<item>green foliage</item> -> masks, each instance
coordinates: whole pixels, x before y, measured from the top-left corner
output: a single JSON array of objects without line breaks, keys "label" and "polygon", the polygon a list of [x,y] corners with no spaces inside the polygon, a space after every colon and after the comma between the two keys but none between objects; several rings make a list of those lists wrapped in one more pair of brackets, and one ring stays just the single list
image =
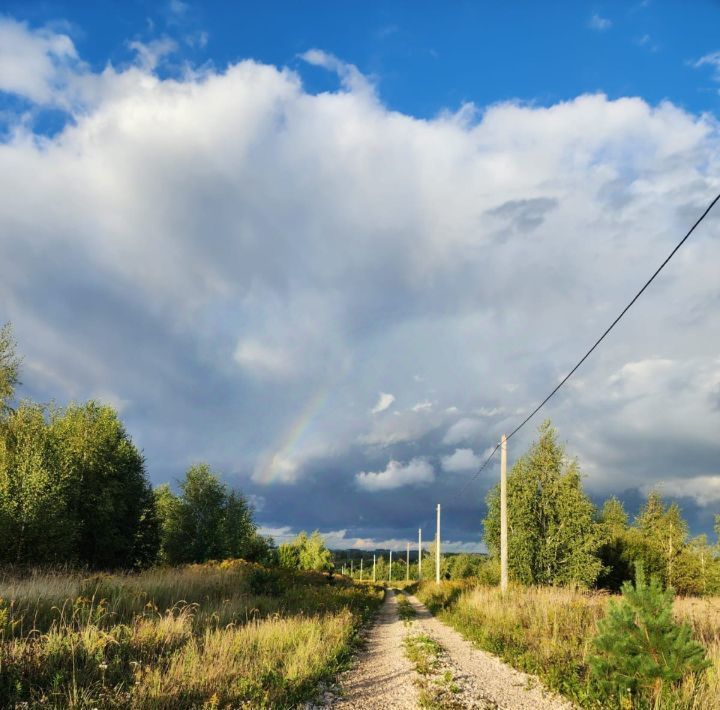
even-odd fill
[{"label": "green foliage", "polygon": [[621,589],[623,582],[632,578],[633,572],[632,564],[627,555],[628,531],[629,530],[628,517],[622,504],[616,497],[611,497],[604,504],[600,517],[600,535],[602,542],[598,554],[603,566],[597,581],[597,586],[617,592]]},{"label": "green foliage", "polygon": [[687,525],[676,504],[667,506],[657,492],[651,492],[632,526],[628,525],[627,518],[621,503],[613,498],[607,501],[600,517],[603,544],[600,549],[600,557],[603,563],[603,570],[598,580],[598,586],[609,588],[613,591],[619,591],[624,582],[633,578],[635,566],[642,566],[644,570],[660,580],[664,586],[672,586],[680,595],[700,595],[717,593],[720,589],[720,560],[715,549],[709,544],[704,535],[688,540]]},{"label": "green foliage", "polygon": [[79,562],[98,567],[128,567],[153,561],[157,550],[157,526],[150,489],[146,477],[143,458],[131,441],[113,409],[90,402],[61,409],[23,402],[3,419],[0,440],[0,530],[11,542],[0,549],[0,560],[10,562]]},{"label": "green foliage", "polygon": [[[601,570],[601,563],[596,554],[602,542],[593,504],[582,490],[581,475],[576,461],[567,461],[564,449],[558,442],[556,431],[547,420],[539,429],[540,439],[532,445],[529,451],[516,462],[508,476],[508,531],[509,571],[514,580],[527,584],[575,584],[588,587],[595,582]],[[499,484],[488,493],[488,515],[484,522],[486,542],[494,558],[499,556],[500,524]]]},{"label": "green foliage", "polygon": [[309,536],[303,530],[293,541],[280,545],[278,549],[278,558],[281,566],[292,569],[323,571],[332,571],[333,567],[332,560],[332,555],[319,531],[315,531]]},{"label": "green foliage", "polygon": [[687,675],[703,671],[708,665],[703,647],[693,640],[690,627],[685,624],[678,624],[672,619],[673,590],[663,590],[658,578],[652,578],[650,584],[645,583],[641,565],[637,572],[637,581],[635,586],[628,582],[623,585],[622,598],[619,602],[610,602],[607,616],[598,623],[598,632],[593,642],[596,655],[590,658],[591,678],[599,700],[606,704],[615,703],[620,707],[629,702],[639,705],[643,700],[658,699]]},{"label": "green foliage", "polygon": [[78,558],[92,566],[104,568],[129,567],[139,560],[152,561],[153,541],[157,541],[157,528],[154,516],[152,495],[146,476],[143,457],[131,441],[116,413],[111,407],[89,402],[83,405],[71,405],[63,410],[51,410],[49,428],[58,456],[58,469],[74,521]]},{"label": "green foliage", "polygon": [[13,397],[15,388],[18,383],[20,360],[16,353],[16,345],[12,333],[11,323],[7,323],[0,328],[0,415],[7,411],[8,407],[8,401]]},{"label": "green foliage", "polygon": [[226,487],[205,463],[190,467],[180,485],[180,495],[173,494],[168,485],[159,486],[154,493],[155,506],[160,523],[160,558],[169,564],[194,563],[231,558],[253,560],[268,557],[270,548],[270,542],[258,536],[251,506],[241,494]]},{"label": "green foliage", "polygon": [[638,514],[634,526],[626,531],[624,538],[624,558],[636,566],[642,566],[645,573],[658,578],[664,586],[671,586],[680,594],[700,594],[714,591],[718,562],[704,537],[688,540],[688,526],[676,504],[666,506],[659,494],[652,491]]}]

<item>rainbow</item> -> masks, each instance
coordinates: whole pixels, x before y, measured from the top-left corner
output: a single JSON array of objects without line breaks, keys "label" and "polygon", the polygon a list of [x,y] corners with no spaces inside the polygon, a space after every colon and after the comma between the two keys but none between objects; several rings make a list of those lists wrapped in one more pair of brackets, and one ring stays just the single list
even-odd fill
[{"label": "rainbow", "polygon": [[328,401],[332,392],[335,379],[331,378],[320,386],[307,400],[301,410],[284,433],[277,445],[267,457],[259,471],[253,478],[256,482],[267,485],[283,475],[280,464],[288,459],[301,441],[310,424]]}]

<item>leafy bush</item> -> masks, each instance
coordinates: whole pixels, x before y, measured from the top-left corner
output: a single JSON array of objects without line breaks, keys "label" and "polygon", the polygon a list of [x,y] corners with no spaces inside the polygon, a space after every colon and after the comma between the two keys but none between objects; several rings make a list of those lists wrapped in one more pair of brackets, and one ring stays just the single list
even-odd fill
[{"label": "leafy bush", "polygon": [[278,558],[281,566],[292,569],[322,571],[331,571],[333,567],[331,559],[332,555],[319,531],[315,531],[309,536],[303,531],[292,541],[281,545],[278,549]]}]

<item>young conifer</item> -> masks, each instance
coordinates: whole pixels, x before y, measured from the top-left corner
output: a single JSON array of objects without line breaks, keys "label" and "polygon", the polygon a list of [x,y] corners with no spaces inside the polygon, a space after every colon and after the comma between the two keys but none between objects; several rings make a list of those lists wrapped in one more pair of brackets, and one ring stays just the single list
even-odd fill
[{"label": "young conifer", "polygon": [[607,615],[600,623],[593,645],[596,654],[590,658],[591,678],[595,692],[604,706],[635,707],[647,702],[657,701],[686,675],[701,672],[709,665],[703,647],[692,638],[688,624],[676,624],[672,615],[673,589],[663,590],[658,579],[654,576],[648,585],[645,580],[643,568],[638,568],[635,587],[629,581],[622,586],[622,599],[618,602],[610,602]]}]

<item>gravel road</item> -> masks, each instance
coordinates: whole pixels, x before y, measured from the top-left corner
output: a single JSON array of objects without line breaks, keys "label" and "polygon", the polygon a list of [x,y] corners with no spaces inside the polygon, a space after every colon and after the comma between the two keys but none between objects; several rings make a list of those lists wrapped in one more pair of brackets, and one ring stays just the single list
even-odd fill
[{"label": "gravel road", "polygon": [[466,708],[499,708],[511,710],[572,710],[575,706],[568,701],[550,693],[540,686],[538,679],[514,669],[496,657],[476,648],[456,631],[435,618],[415,597],[409,596],[409,600],[416,612],[414,624],[425,634],[440,644],[444,648],[443,661],[450,669],[461,690],[460,703]]},{"label": "gravel road", "polygon": [[346,710],[415,710],[418,706],[418,693],[414,682],[415,674],[411,663],[404,655],[403,640],[408,630],[399,618],[395,593],[389,589],[373,627],[368,634],[366,650],[359,655],[353,668],[341,677],[340,682],[344,696],[331,704],[331,707]]},{"label": "gravel road", "polygon": [[408,597],[417,615],[409,626],[399,620],[397,599],[393,590],[387,590],[386,598],[367,637],[365,650],[359,654],[352,668],[339,678],[339,687],[326,693],[324,703],[307,707],[349,710],[414,710],[419,707],[418,675],[405,655],[403,642],[408,634],[431,636],[442,648],[437,674],[449,673],[456,690],[446,707],[473,710],[574,710],[574,704],[545,690],[536,678],[514,669],[496,657],[478,649],[453,629],[433,617],[424,605],[412,595]]}]

